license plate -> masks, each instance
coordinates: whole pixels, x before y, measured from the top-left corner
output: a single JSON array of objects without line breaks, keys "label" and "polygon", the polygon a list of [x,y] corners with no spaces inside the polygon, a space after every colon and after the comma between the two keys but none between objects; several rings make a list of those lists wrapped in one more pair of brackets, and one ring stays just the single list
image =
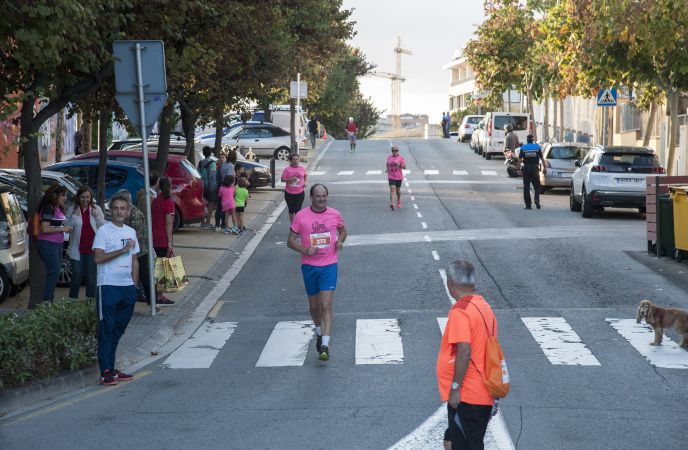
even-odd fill
[{"label": "license plate", "polygon": [[561,177],[570,178],[572,177],[572,173],[570,173],[560,172],[559,175]]},{"label": "license plate", "polygon": [[641,184],[644,182],[644,178],[617,178],[617,184]]}]

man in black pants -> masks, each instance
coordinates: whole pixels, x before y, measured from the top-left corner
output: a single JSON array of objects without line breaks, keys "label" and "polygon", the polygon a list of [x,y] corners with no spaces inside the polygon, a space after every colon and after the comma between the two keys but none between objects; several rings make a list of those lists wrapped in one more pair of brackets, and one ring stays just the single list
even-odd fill
[{"label": "man in black pants", "polygon": [[546,170],[545,161],[539,145],[534,143],[533,135],[527,135],[527,144],[521,146],[519,158],[519,162],[524,164],[522,171],[523,175],[523,192],[525,205],[524,209],[532,209],[531,205],[530,186],[532,182],[535,193],[535,204],[537,209],[540,209],[539,194],[540,196],[540,183],[538,171],[538,166],[541,160],[543,173],[546,174]]}]

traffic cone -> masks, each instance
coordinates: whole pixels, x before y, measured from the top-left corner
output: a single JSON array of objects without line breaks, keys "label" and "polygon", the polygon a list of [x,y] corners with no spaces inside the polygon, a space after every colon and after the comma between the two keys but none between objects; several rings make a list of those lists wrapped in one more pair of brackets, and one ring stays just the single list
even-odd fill
[{"label": "traffic cone", "polygon": [[325,128],[324,133],[322,139],[325,140],[327,140],[328,139],[326,131],[326,130]]}]

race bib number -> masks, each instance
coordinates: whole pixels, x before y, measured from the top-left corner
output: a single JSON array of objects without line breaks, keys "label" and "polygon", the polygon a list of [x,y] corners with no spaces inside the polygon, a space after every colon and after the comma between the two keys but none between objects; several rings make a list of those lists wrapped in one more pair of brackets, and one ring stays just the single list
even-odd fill
[{"label": "race bib number", "polygon": [[289,186],[298,187],[300,186],[300,179],[297,179],[297,181],[291,181],[289,184],[291,185]]},{"label": "race bib number", "polygon": [[350,136],[354,136],[355,134],[356,133],[352,131],[348,131],[348,135]]},{"label": "race bib number", "polygon": [[320,233],[316,234],[311,234],[311,246],[320,249],[329,247],[331,243],[331,237],[330,233]]}]

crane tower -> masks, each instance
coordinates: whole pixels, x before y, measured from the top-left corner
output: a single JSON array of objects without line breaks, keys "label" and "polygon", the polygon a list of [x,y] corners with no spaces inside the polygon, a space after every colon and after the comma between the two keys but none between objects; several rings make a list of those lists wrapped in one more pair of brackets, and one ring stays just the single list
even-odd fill
[{"label": "crane tower", "polygon": [[371,72],[371,75],[373,75],[392,79],[391,87],[392,111],[391,110],[392,122],[392,129],[397,130],[400,128],[401,100],[401,83],[406,80],[401,75],[401,54],[413,55],[411,51],[402,48],[400,36],[397,45],[394,49],[396,56],[396,74],[393,74],[385,72]]}]

